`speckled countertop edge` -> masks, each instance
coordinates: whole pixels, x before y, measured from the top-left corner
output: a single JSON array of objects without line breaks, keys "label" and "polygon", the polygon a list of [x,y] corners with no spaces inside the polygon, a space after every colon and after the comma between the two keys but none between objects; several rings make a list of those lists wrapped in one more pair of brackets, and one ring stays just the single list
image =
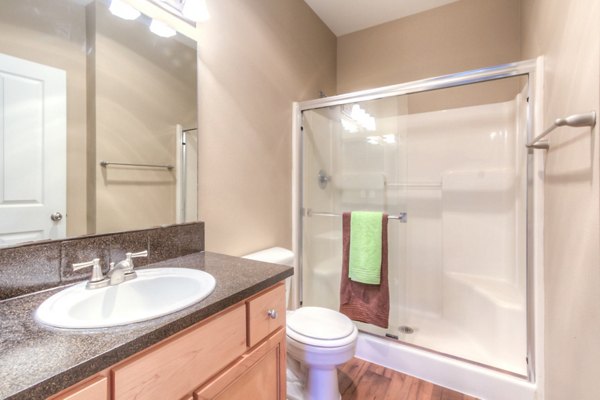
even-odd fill
[{"label": "speckled countertop edge", "polygon": [[213,275],[217,282],[214,292],[204,300],[178,312],[162,317],[121,327],[86,330],[64,330],[42,326],[34,320],[33,314],[38,305],[62,288],[57,288],[0,302],[0,399],[44,399],[151,346],[172,335],[254,294],[292,275],[293,269],[285,266],[254,261],[208,252],[201,252],[149,265],[143,268],[175,267],[201,269]]}]

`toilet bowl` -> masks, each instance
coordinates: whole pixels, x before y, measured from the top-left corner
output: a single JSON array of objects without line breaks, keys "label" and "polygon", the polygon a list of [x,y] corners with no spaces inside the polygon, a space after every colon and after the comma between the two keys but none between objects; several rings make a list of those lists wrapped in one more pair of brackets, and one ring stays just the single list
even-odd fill
[{"label": "toilet bowl", "polygon": [[337,400],[341,398],[338,386],[337,371],[337,366],[343,364],[351,359],[355,353],[358,331],[356,327],[349,318],[338,312],[329,309],[318,307],[303,307],[293,312],[288,312],[286,327],[286,342],[288,356],[306,367],[307,375],[305,384],[302,392],[304,399],[317,400]]},{"label": "toilet bowl", "polygon": [[[357,328],[348,317],[336,311],[320,307],[302,307],[294,311],[286,311],[286,340],[288,359],[288,399],[299,400],[337,400],[341,398],[338,386],[337,371],[336,367],[348,361],[354,356],[358,333]],[[244,258],[293,266],[293,252],[280,248],[272,248],[244,256]],[[294,377],[290,386],[290,375]],[[286,296],[286,306],[288,299],[288,292]]]}]

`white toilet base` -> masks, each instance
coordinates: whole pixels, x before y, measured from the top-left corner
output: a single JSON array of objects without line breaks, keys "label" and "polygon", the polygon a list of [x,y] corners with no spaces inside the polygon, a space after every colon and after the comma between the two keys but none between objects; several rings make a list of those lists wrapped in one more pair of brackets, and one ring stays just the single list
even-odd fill
[{"label": "white toilet base", "polygon": [[309,368],[308,373],[308,380],[305,389],[305,400],[341,400],[338,384],[337,369],[335,365],[328,368]]},{"label": "white toilet base", "polygon": [[330,348],[310,346],[299,342],[287,336],[287,352],[289,361],[299,362],[306,374],[295,374],[298,376],[303,375],[306,379],[302,393],[304,400],[341,400],[338,384],[337,366],[349,361],[354,356],[356,343],[356,330],[350,338],[349,343],[343,346]]}]

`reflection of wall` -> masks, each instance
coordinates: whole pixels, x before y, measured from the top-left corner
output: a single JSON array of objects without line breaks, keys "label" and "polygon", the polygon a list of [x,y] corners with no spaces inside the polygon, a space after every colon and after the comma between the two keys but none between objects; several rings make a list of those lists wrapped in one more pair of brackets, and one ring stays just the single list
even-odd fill
[{"label": "reflection of wall", "polygon": [[161,38],[149,32],[148,27],[139,21],[127,21],[116,18],[109,13],[104,5],[96,4],[95,62],[96,66],[95,85],[96,105],[95,110],[96,170],[96,232],[107,232],[147,227],[175,222],[175,170],[120,167],[101,168],[98,164],[101,160],[116,162],[175,165],[175,151],[176,123],[188,128],[196,127],[196,49],[185,45],[174,39]]},{"label": "reflection of wall", "polygon": [[[519,0],[462,0],[448,5],[343,36],[338,38],[337,63],[337,92],[342,93],[405,82],[516,61],[520,58]],[[460,107],[476,104],[481,104],[482,100],[493,102],[510,100],[514,97],[516,88],[515,83],[505,82],[487,83],[496,94],[490,98],[491,90],[464,88],[454,92],[451,107]],[[441,101],[441,97],[424,93],[413,98],[412,112],[436,110],[436,101]]]},{"label": "reflection of wall", "polygon": [[336,38],[303,1],[259,0],[208,0],[211,20],[201,26],[199,49],[200,104],[199,109],[200,130],[199,157],[199,217],[206,222],[208,250],[238,255],[274,245],[291,246],[291,138],[292,102],[318,97],[319,89],[328,94],[335,92],[335,54]]},{"label": "reflection of wall", "polygon": [[[0,52],[35,62],[66,70],[67,76],[67,236],[86,234],[86,173],[85,169],[86,157],[86,99],[85,19],[84,8],[68,2],[51,2],[40,0],[35,0],[24,2],[20,0],[1,0],[0,5]],[[36,14],[29,11],[34,7],[40,12]]]},{"label": "reflection of wall", "polygon": [[[590,128],[563,128],[550,134],[550,150],[545,161],[545,332],[545,365],[546,371],[545,400],[569,399],[592,400],[600,398],[600,387],[597,382],[600,375],[600,306],[600,301],[599,150],[598,123],[590,135]],[[599,56],[600,42],[600,3],[596,0],[565,1],[561,0],[523,0],[523,57],[545,56],[546,71],[544,86],[544,127],[550,125],[553,120],[570,114],[600,109],[599,83],[600,77]]]}]

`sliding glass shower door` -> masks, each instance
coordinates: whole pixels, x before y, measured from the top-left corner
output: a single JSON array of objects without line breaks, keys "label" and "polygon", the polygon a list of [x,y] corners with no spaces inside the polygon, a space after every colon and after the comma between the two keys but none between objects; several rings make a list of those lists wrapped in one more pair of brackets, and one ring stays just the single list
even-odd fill
[{"label": "sliding glass shower door", "polygon": [[387,330],[366,324],[359,324],[361,329],[397,339],[401,334],[398,323],[406,320],[406,270],[406,176],[407,168],[406,145],[406,130],[398,116],[405,114],[405,99],[400,96],[363,103],[356,103],[308,111],[303,116],[304,148],[304,172],[303,176],[304,208],[303,230],[304,266],[303,304],[339,309],[339,299],[342,259],[342,213],[348,211],[381,211],[398,218],[390,218],[388,222],[388,268],[390,288],[390,319],[396,326]]},{"label": "sliding glass shower door", "polygon": [[525,376],[527,372],[526,283],[526,220],[527,188],[526,165],[527,79],[516,78],[365,101],[349,101],[327,107],[304,110],[302,114],[302,301],[304,306],[316,305],[338,310],[342,259],[342,212],[359,210],[382,211],[399,218],[388,221],[390,324],[387,329],[357,322],[362,331]]}]

